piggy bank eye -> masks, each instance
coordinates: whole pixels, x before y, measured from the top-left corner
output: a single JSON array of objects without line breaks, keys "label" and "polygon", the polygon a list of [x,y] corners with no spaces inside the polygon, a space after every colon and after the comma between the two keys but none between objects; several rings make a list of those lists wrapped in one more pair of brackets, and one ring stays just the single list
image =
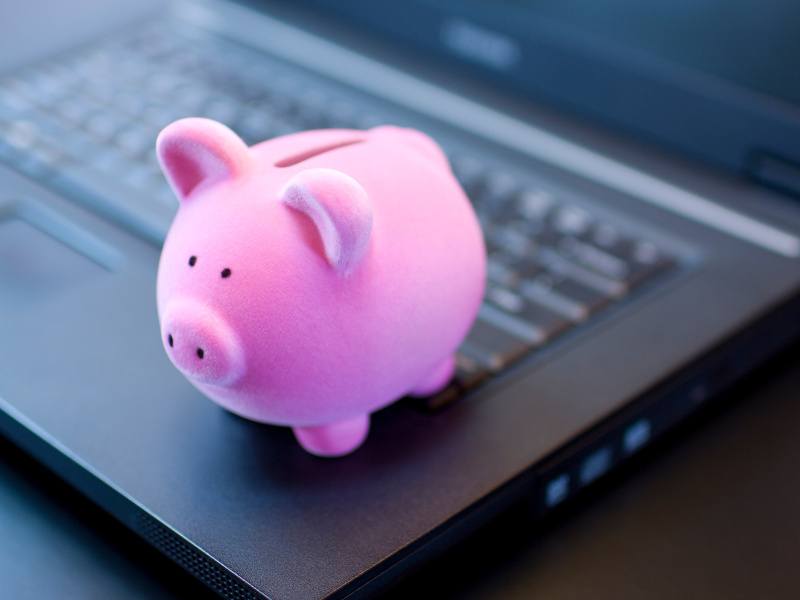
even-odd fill
[{"label": "piggy bank eye", "polygon": [[193,255],[189,257],[188,264],[191,267],[195,266],[195,265],[197,261],[197,257]]},{"label": "piggy bank eye", "polygon": [[231,276],[232,272],[230,268],[224,268],[221,272],[221,277],[223,278],[227,278]]}]

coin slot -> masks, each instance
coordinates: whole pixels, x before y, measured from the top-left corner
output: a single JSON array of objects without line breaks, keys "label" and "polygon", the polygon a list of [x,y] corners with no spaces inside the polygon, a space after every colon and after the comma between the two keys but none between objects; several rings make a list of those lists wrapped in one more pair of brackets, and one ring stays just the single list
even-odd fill
[{"label": "coin slot", "polygon": [[293,166],[312,158],[334,150],[362,143],[363,139],[350,139],[329,144],[306,150],[282,159],[274,164],[276,167],[283,168]]}]

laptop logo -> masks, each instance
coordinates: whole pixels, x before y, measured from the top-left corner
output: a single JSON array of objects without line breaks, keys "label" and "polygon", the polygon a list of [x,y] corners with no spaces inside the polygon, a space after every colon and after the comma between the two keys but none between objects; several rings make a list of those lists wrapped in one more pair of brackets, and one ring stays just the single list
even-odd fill
[{"label": "laptop logo", "polygon": [[498,32],[487,29],[459,18],[444,20],[441,31],[441,41],[448,50],[464,58],[498,70],[507,70],[515,66],[519,62],[521,51],[515,40]]}]

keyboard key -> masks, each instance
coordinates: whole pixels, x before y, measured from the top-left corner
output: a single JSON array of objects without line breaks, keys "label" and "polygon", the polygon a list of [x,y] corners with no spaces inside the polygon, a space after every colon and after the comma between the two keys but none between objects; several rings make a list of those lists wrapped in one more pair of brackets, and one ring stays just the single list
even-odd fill
[{"label": "keyboard key", "polygon": [[583,209],[572,206],[563,206],[556,209],[552,217],[552,224],[555,230],[564,235],[577,235],[587,232],[592,222],[591,217]]},{"label": "keyboard key", "polygon": [[14,148],[18,151],[23,152],[33,147],[37,140],[38,136],[38,128],[35,122],[27,120],[14,120],[3,126],[0,130],[4,138],[5,142]]},{"label": "keyboard key", "polygon": [[537,258],[551,273],[559,277],[572,279],[576,282],[599,291],[608,296],[617,298],[623,296],[628,290],[628,286],[623,282],[605,276],[582,266],[568,259],[552,248],[544,247],[539,250]]},{"label": "keyboard key", "polygon": [[45,69],[40,69],[30,73],[26,78],[31,90],[31,99],[38,104],[52,104],[64,98],[70,91],[70,83],[56,74]]},{"label": "keyboard key", "polygon": [[87,131],[102,141],[110,141],[119,130],[122,129],[124,122],[128,119],[114,117],[105,111],[104,113],[96,113],[87,119],[84,126]]},{"label": "keyboard key", "polygon": [[490,286],[486,293],[486,299],[489,304],[506,312],[512,314],[535,328],[542,334],[543,338],[540,343],[560,333],[569,326],[569,322],[558,314],[522,295],[500,287]]},{"label": "keyboard key", "polygon": [[144,95],[136,94],[119,94],[114,100],[115,107],[126,113],[130,117],[142,118],[151,104]]},{"label": "keyboard key", "polygon": [[532,347],[538,346],[545,341],[546,337],[542,331],[536,327],[490,303],[485,303],[481,308],[479,312],[479,317],[495,326],[526,342]]},{"label": "keyboard key", "polygon": [[115,144],[119,147],[129,156],[136,158],[153,149],[155,144],[154,138],[147,129],[140,127],[129,127],[118,134],[115,138]]},{"label": "keyboard key", "polygon": [[[178,104],[171,105],[151,104],[145,110],[140,119],[159,130],[175,120],[186,117],[193,116],[205,116],[201,108],[196,111],[188,111],[185,107]],[[122,124],[128,125],[127,121]]]},{"label": "keyboard key", "polygon": [[111,147],[106,147],[96,153],[87,161],[88,165],[92,170],[105,177],[122,178],[126,177],[132,167],[129,160],[125,155]]},{"label": "keyboard key", "polygon": [[501,371],[510,364],[522,356],[530,349],[530,345],[507,331],[482,318],[477,318],[461,348],[461,353],[476,361],[487,369],[494,372]]},{"label": "keyboard key", "polygon": [[416,404],[429,411],[438,411],[453,403],[488,378],[489,374],[486,368],[477,361],[460,352],[456,358],[456,370],[452,381],[440,392],[424,398],[414,398]]},{"label": "keyboard key", "polygon": [[272,132],[275,127],[274,121],[270,115],[262,111],[251,109],[245,109],[240,115],[239,119],[234,125],[236,131],[250,144],[259,142],[272,137]]},{"label": "keyboard key", "polygon": [[576,322],[584,321],[595,311],[608,302],[608,297],[573,280],[562,276],[556,276],[548,273],[537,277],[532,281],[523,283],[521,287],[522,294],[532,300]]},{"label": "keyboard key", "polygon": [[377,114],[369,112],[359,113],[355,127],[358,129],[363,129],[367,130],[376,127],[389,124],[386,118]]},{"label": "keyboard key", "polygon": [[302,93],[298,98],[296,111],[298,119],[304,128],[312,129],[329,127],[332,126],[328,113],[327,105],[330,101],[325,96],[314,90],[310,90]]},{"label": "keyboard key", "polygon": [[355,128],[359,119],[359,110],[354,104],[347,102],[339,101],[335,101],[328,107],[330,120],[334,127],[341,128]]},{"label": "keyboard key", "polygon": [[0,120],[9,120],[18,118],[23,115],[32,107],[32,103],[28,100],[22,97],[10,90],[3,89],[4,81],[0,80]]},{"label": "keyboard key", "polygon": [[31,148],[21,155],[19,161],[16,166],[28,175],[38,180],[41,180],[54,174],[59,168],[63,168],[65,161],[64,156],[54,147],[39,144]]},{"label": "keyboard key", "polygon": [[512,197],[517,190],[518,184],[514,177],[507,173],[497,171],[493,171],[488,173],[485,178],[483,196],[483,200],[491,205],[491,210],[499,210],[503,208]]},{"label": "keyboard key", "polygon": [[419,397],[413,396],[409,398],[415,405],[424,410],[430,412],[440,411],[458,400],[463,396],[464,392],[457,383],[452,382],[439,392],[425,397]]},{"label": "keyboard key", "polygon": [[527,298],[526,297],[524,306],[519,316],[527,322],[533,325],[542,332],[548,340],[566,331],[571,325],[568,321],[553,311]]},{"label": "keyboard key", "polygon": [[632,259],[633,269],[636,274],[651,274],[661,270],[671,265],[673,261],[663,252],[658,249],[652,242],[641,240],[632,243],[631,253]]},{"label": "keyboard key", "polygon": [[546,271],[545,266],[538,260],[534,257],[522,257],[524,258],[513,259],[511,263],[511,267],[516,274],[519,282],[532,279]]},{"label": "keyboard key", "polygon": [[486,296],[488,301],[499,308],[510,313],[519,314],[524,307],[525,303],[524,299],[519,295],[512,291],[502,287],[491,286],[487,289]]},{"label": "keyboard key", "polygon": [[58,146],[63,153],[73,161],[85,164],[91,156],[95,156],[103,151],[96,143],[96,142],[81,132],[75,131],[67,132],[60,139]]},{"label": "keyboard key", "polygon": [[240,108],[240,105],[233,99],[222,96],[218,96],[213,98],[202,108],[200,112],[202,116],[230,125],[237,120]]},{"label": "keyboard key", "polygon": [[587,316],[593,313],[608,303],[610,299],[607,295],[600,292],[585,285],[570,277],[564,276],[554,280],[550,288],[554,292],[582,306],[586,312]]},{"label": "keyboard key", "polygon": [[123,180],[126,185],[132,189],[144,192],[148,192],[161,189],[167,185],[164,177],[160,171],[146,165],[137,165],[130,170],[125,176]]},{"label": "keyboard key", "polygon": [[482,201],[482,194],[485,182],[486,169],[482,162],[473,157],[456,155],[451,160],[452,170],[464,189],[467,195],[478,210],[489,210]]},{"label": "keyboard key", "polygon": [[624,281],[632,288],[650,278],[668,269],[674,264],[674,260],[667,254],[650,241],[631,239],[615,232],[595,230],[589,235],[602,248],[602,252],[624,263],[626,271]]},{"label": "keyboard key", "polygon": [[626,281],[630,274],[630,270],[626,262],[616,256],[601,249],[572,237],[564,237],[558,245],[558,250],[565,256],[586,267],[609,278],[620,281]]},{"label": "keyboard key", "polygon": [[504,256],[498,253],[494,253],[489,255],[487,262],[487,277],[488,281],[494,284],[505,287],[515,287],[519,280],[519,274],[511,265]]},{"label": "keyboard key", "polygon": [[588,237],[589,242],[600,248],[608,249],[616,247],[622,240],[622,235],[616,228],[606,223],[597,223],[592,229]]},{"label": "keyboard key", "polygon": [[[674,265],[674,259],[656,249],[651,251],[649,247],[645,250],[640,250],[634,253],[634,260],[632,268],[631,279],[632,285],[637,285],[670,268]],[[647,241],[643,244],[649,244]]]},{"label": "keyboard key", "polygon": [[498,249],[512,256],[521,257],[531,254],[533,247],[533,242],[527,233],[512,225],[499,226],[491,227],[487,233],[487,243],[491,249]]},{"label": "keyboard key", "polygon": [[660,253],[653,243],[646,241],[640,241],[633,244],[633,251],[632,253],[634,261],[643,265],[651,265],[657,263],[660,257]]},{"label": "keyboard key", "polygon": [[0,161],[11,163],[18,161],[18,155],[17,151],[4,140],[2,133],[2,129],[0,127]]},{"label": "keyboard key", "polygon": [[[146,78],[145,83],[145,92],[157,96],[168,96],[177,91],[182,83],[181,78],[174,76],[170,71],[163,71]],[[126,75],[135,77],[135,74],[129,71]],[[135,67],[136,63],[128,63]]]},{"label": "keyboard key", "polygon": [[453,382],[457,384],[462,391],[466,391],[475,388],[489,377],[490,373],[480,361],[470,356],[461,347],[456,357],[456,370],[454,375]]},{"label": "keyboard key", "polygon": [[527,189],[520,194],[516,202],[516,209],[523,219],[530,222],[544,221],[550,212],[554,207],[555,201],[551,195],[543,190],[531,189]]}]

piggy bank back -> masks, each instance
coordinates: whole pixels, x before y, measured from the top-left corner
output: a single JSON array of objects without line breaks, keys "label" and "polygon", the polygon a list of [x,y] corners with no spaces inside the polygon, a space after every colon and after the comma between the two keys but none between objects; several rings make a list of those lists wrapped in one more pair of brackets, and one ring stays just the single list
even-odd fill
[{"label": "piggy bank back", "polygon": [[318,130],[281,137],[249,147],[224,125],[205,119],[182,119],[162,130],[156,147],[162,168],[179,199],[179,208],[164,245],[158,271],[157,302],[164,348],[175,366],[203,393],[232,412],[254,421],[291,426],[302,446],[312,453],[329,457],[348,453],[360,445],[367,435],[370,413],[408,394],[428,394],[442,387],[453,374],[454,352],[468,332],[482,299],[485,277],[485,250],[479,224],[442,151],[431,139],[418,131],[385,126],[369,130]]}]

